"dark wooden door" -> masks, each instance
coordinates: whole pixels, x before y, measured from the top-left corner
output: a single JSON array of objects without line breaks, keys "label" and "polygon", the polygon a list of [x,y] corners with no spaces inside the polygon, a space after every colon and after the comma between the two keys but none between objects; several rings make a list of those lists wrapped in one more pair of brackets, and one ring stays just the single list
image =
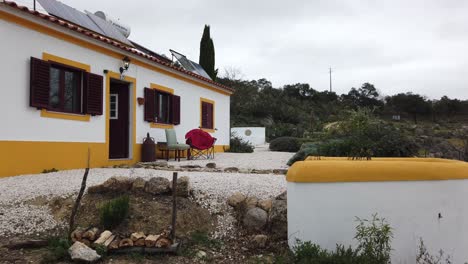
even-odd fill
[{"label": "dark wooden door", "polygon": [[118,82],[111,82],[110,93],[110,104],[109,125],[110,129],[109,134],[109,159],[129,158],[129,88],[129,84]]}]

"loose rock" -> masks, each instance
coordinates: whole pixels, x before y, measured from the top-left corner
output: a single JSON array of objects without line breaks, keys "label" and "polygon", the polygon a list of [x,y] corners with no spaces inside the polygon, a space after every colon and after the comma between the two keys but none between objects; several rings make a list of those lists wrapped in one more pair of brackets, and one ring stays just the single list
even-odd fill
[{"label": "loose rock", "polygon": [[72,260],[75,261],[87,262],[90,263],[98,261],[101,257],[102,256],[98,255],[96,251],[90,248],[84,244],[78,241],[76,241],[68,250],[69,253]]},{"label": "loose rock", "polygon": [[[177,186],[176,195],[182,197],[188,197],[191,191],[191,186],[189,177],[185,176],[181,176],[183,177],[178,178],[177,182]],[[172,188],[172,182],[171,184],[171,190]]]},{"label": "loose rock", "polygon": [[260,248],[265,248],[268,238],[268,236],[262,234],[260,235],[255,235],[252,240],[253,243],[255,247]]},{"label": "loose rock", "polygon": [[199,250],[196,254],[196,258],[201,259],[205,259],[207,257],[207,253],[201,250]]},{"label": "loose rock", "polygon": [[253,230],[262,230],[265,226],[267,222],[268,216],[267,212],[260,208],[256,207],[248,210],[245,215],[243,221],[244,226],[248,229]]},{"label": "loose rock", "polygon": [[211,163],[208,163],[207,162],[206,167],[212,169],[216,168],[216,163],[210,162]]},{"label": "loose rock", "polygon": [[170,182],[168,179],[161,177],[156,177],[152,178],[146,183],[145,188],[145,192],[150,193],[155,195],[168,193],[170,190]]},{"label": "loose rock", "polygon": [[227,167],[229,168],[225,168],[224,171],[225,172],[239,172],[239,169],[236,167]]},{"label": "loose rock", "polygon": [[287,201],[285,200],[274,200],[272,203],[272,207],[270,215],[270,223],[271,233],[281,238],[287,238]]},{"label": "loose rock", "polygon": [[245,203],[246,209],[250,209],[256,207],[259,201],[260,200],[256,197],[250,196],[245,199]]},{"label": "loose rock", "polygon": [[258,207],[259,207],[268,212],[270,212],[270,211],[272,207],[272,201],[271,199],[267,199],[265,200],[260,200],[258,203]]},{"label": "loose rock", "polygon": [[238,207],[241,202],[245,201],[246,197],[246,196],[239,192],[237,192],[235,193],[229,197],[227,203],[231,206],[236,208],[237,207]]},{"label": "loose rock", "polygon": [[140,177],[139,177],[135,179],[132,185],[132,191],[137,192],[143,192],[145,188],[146,182],[147,181]]}]

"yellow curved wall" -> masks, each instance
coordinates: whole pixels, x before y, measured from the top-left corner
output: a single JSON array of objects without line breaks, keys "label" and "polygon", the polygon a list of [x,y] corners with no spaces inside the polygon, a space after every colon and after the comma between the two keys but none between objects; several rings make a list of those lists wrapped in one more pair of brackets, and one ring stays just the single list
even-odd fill
[{"label": "yellow curved wall", "polygon": [[468,163],[460,161],[452,160],[429,158],[374,158],[371,160],[350,160],[345,157],[340,158],[330,157],[323,157],[319,160],[313,157],[310,157],[304,161],[297,162],[288,170],[287,177],[288,182],[320,183],[335,182],[366,182],[389,181],[418,181],[445,180],[468,179]]}]

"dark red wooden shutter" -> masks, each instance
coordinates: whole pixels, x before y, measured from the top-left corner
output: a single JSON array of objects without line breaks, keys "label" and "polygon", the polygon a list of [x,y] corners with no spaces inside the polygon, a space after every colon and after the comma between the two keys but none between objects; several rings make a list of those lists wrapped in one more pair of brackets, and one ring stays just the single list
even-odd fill
[{"label": "dark red wooden shutter", "polygon": [[213,115],[213,104],[208,103],[207,110],[207,118],[208,128],[212,129],[214,128]]},{"label": "dark red wooden shutter", "polygon": [[208,128],[208,104],[206,102],[202,102],[202,107],[201,112],[202,110],[201,116],[202,120],[201,124],[202,128]]},{"label": "dark red wooden shutter", "polygon": [[83,72],[83,87],[84,95],[83,102],[84,104],[83,111],[85,114],[96,115],[103,115],[103,76],[87,72]]},{"label": "dark red wooden shutter", "polygon": [[30,106],[40,108],[49,108],[50,76],[50,64],[46,61],[31,57],[30,70]]},{"label": "dark red wooden shutter", "polygon": [[172,123],[175,125],[179,125],[180,123],[180,96],[174,95],[172,95]]},{"label": "dark red wooden shutter", "polygon": [[154,122],[155,120],[155,90],[153,89],[148,88],[144,88],[144,96],[145,100],[144,109],[144,120],[150,122]]}]

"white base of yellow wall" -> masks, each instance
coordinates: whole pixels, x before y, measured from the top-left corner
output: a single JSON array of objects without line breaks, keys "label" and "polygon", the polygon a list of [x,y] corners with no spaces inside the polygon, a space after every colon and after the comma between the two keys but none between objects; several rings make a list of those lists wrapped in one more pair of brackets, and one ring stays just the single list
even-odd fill
[{"label": "white base of yellow wall", "polygon": [[[133,164],[141,160],[141,144],[134,145],[134,158],[126,160],[108,160],[108,145],[104,143],[61,142],[44,142],[22,141],[0,141],[0,159],[2,163],[0,167],[0,178],[24,174],[31,174],[40,173],[45,169],[50,169],[54,168],[61,170],[85,168],[87,165],[88,148],[90,150],[91,156],[90,167],[92,168],[125,164]],[[214,152],[223,152],[227,146],[217,145]]]}]

